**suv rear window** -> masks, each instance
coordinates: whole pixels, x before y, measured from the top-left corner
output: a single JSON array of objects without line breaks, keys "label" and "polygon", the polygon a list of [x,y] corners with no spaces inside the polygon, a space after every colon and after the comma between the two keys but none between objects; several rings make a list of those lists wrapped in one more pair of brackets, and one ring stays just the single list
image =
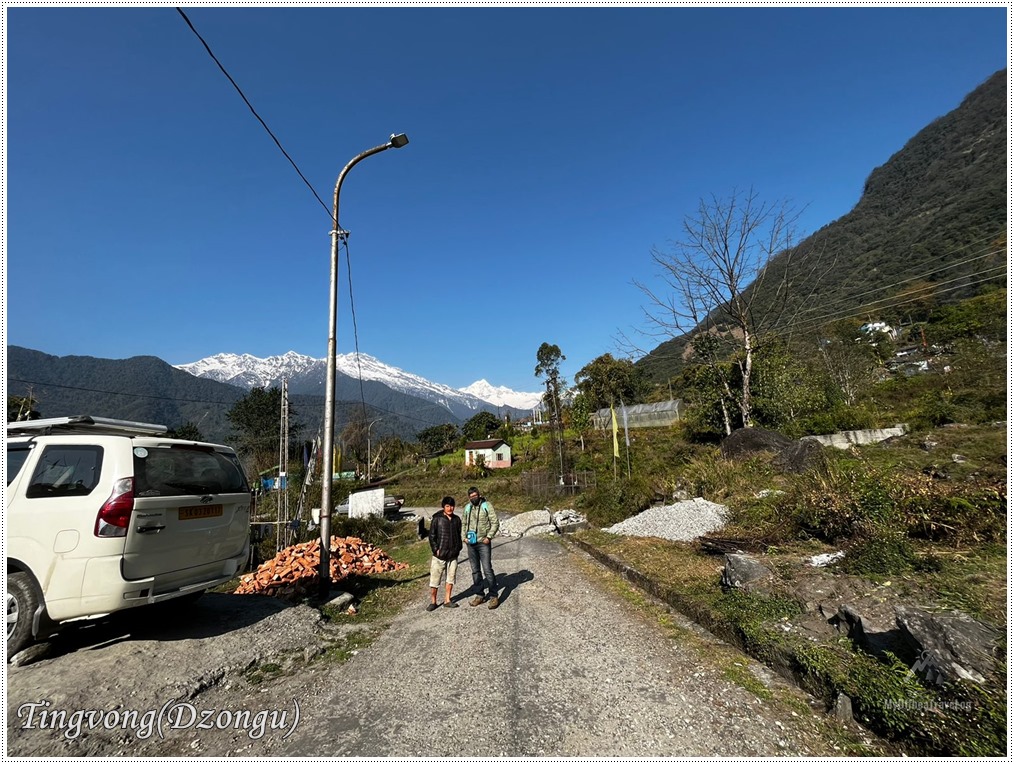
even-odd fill
[{"label": "suv rear window", "polygon": [[45,447],[26,491],[26,498],[38,498],[62,496],[86,496],[93,490],[98,482],[101,470],[103,451],[101,447],[93,445],[50,445]]},{"label": "suv rear window", "polygon": [[223,493],[249,493],[249,487],[237,458],[232,454],[222,453],[203,448],[173,446],[162,448],[134,448],[135,496],[139,497]]},{"label": "suv rear window", "polygon": [[8,443],[7,447],[6,480],[8,487],[17,476],[27,460],[33,446],[28,443],[18,443],[16,444]]}]

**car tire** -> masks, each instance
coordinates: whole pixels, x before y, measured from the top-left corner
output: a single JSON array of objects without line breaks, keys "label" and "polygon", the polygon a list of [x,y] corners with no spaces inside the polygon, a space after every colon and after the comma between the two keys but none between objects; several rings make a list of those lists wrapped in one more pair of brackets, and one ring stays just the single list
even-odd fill
[{"label": "car tire", "polygon": [[33,619],[40,602],[40,597],[29,574],[25,572],[15,572],[7,575],[7,651],[8,659],[26,647],[33,641],[32,628]]}]

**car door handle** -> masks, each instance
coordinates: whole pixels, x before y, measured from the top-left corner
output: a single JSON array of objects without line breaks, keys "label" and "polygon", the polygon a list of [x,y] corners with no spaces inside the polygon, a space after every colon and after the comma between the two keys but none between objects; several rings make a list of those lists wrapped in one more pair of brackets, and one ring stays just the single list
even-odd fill
[{"label": "car door handle", "polygon": [[165,529],[166,525],[147,525],[143,526],[137,526],[136,531],[139,533],[159,532],[164,529]]}]

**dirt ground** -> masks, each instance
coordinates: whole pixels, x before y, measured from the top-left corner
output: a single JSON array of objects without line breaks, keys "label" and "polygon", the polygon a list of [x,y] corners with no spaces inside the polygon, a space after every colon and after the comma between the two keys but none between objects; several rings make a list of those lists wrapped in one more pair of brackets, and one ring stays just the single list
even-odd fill
[{"label": "dirt ground", "polygon": [[208,594],[187,611],[158,606],[63,631],[34,663],[6,668],[8,756],[350,756],[354,757],[503,756],[560,757],[839,756],[846,752],[876,752],[876,744],[862,730],[830,720],[809,698],[752,661],[686,624],[675,632],[661,626],[662,612],[635,607],[617,590],[615,577],[579,553],[550,539],[496,539],[494,562],[503,591],[499,610],[468,606],[468,562],[460,565],[454,597],[460,606],[426,613],[427,582],[419,580],[419,598],[395,616],[381,637],[343,662],[321,656],[338,633],[312,608],[254,595]]}]

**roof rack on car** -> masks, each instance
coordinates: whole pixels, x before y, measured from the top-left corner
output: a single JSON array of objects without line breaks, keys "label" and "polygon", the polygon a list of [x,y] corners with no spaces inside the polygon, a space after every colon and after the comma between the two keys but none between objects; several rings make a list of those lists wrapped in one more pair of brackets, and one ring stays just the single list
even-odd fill
[{"label": "roof rack on car", "polygon": [[7,423],[7,436],[22,434],[34,435],[64,432],[80,432],[140,435],[163,435],[169,429],[163,425],[82,415],[61,417]]}]

